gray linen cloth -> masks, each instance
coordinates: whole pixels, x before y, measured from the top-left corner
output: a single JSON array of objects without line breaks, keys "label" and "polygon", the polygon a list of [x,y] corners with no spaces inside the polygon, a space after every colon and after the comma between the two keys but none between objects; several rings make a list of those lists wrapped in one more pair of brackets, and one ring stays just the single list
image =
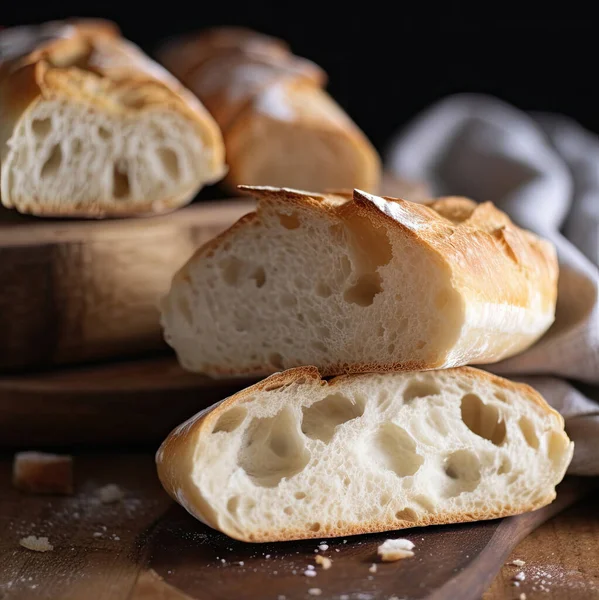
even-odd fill
[{"label": "gray linen cloth", "polygon": [[565,418],[568,432],[575,443],[575,455],[568,472],[581,475],[599,475],[599,279],[599,137],[585,130],[569,118],[552,114],[526,114],[495,98],[479,95],[458,95],[442,100],[417,117],[395,138],[386,156],[387,168],[397,176],[428,182],[434,195],[463,195],[478,201],[491,200],[518,224],[552,241],[557,248],[560,264],[556,321],[543,338],[525,353],[484,368],[506,377],[527,382],[538,390]]}]

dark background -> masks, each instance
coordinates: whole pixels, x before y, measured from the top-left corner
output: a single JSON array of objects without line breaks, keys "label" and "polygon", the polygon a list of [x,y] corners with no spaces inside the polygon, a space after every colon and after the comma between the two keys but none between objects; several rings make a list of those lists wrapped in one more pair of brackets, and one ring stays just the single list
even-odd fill
[{"label": "dark background", "polygon": [[38,3],[14,1],[0,7],[0,24],[7,26],[73,16],[99,16],[115,20],[127,36],[151,54],[161,39],[184,31],[216,25],[242,25],[285,38],[297,54],[310,58],[325,68],[330,77],[329,90],[371,138],[380,151],[384,151],[390,136],[419,111],[438,99],[456,92],[479,92],[493,94],[525,110],[557,111],[569,115],[593,131],[599,132],[598,50],[599,24],[591,15],[578,13],[574,4],[561,3],[552,15],[549,3],[542,5],[542,10],[524,14],[524,3],[509,15],[506,5],[484,4],[485,14],[477,14],[465,6],[424,4],[417,5],[418,15],[411,5],[388,2],[333,3],[327,2],[235,2],[220,0],[185,2],[165,0],[153,5],[129,2],[76,2]]}]

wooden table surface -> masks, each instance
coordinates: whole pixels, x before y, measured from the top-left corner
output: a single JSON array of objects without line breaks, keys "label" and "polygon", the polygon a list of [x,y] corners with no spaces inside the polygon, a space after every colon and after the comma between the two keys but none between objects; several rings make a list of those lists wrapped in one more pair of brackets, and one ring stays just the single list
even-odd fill
[{"label": "wooden table surface", "polygon": [[[191,581],[198,570],[189,556],[205,561],[208,555],[212,564],[205,580],[208,584],[219,577],[235,578],[235,573],[250,570],[233,564],[221,565],[214,553],[231,556],[249,546],[221,537],[219,551],[208,544],[205,530],[167,497],[155,477],[153,457],[149,454],[84,455],[75,457],[76,493],[70,497],[26,495],[14,490],[10,483],[12,456],[0,457],[0,599],[5,600],[183,600],[191,597],[165,583],[179,575],[179,581]],[[522,567],[505,565],[485,595],[484,600],[517,599],[524,593],[527,600],[580,600],[599,599],[599,515],[594,493],[547,522],[522,541],[509,558],[526,561]],[[277,569],[271,562],[268,592],[238,590],[234,599],[260,598],[277,600]],[[19,540],[29,535],[48,537],[55,550],[45,553],[34,552],[19,546]],[[103,505],[98,496],[98,488],[111,483],[118,483],[125,495],[122,501]],[[384,567],[379,567],[378,574],[364,577],[372,587],[384,582]],[[216,598],[200,586],[195,598]],[[521,570],[526,578],[516,587],[512,578]],[[286,579],[304,585],[306,579],[289,574]],[[401,599],[402,581],[395,578],[397,600]],[[168,540],[177,537],[179,546],[168,546]],[[161,550],[156,543],[156,538],[166,542]],[[330,543],[339,545],[343,552],[342,540],[335,540]],[[461,525],[452,530],[460,536]],[[369,595],[353,594],[352,599]]]}]

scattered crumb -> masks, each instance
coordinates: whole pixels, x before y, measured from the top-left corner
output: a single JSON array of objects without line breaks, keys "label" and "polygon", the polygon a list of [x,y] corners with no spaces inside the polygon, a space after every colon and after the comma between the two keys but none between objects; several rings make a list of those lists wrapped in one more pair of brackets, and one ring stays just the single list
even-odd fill
[{"label": "scattered crumb", "polygon": [[308,594],[314,596],[319,596],[322,594],[322,590],[319,588],[311,588],[308,590]]},{"label": "scattered crumb", "polygon": [[99,538],[103,536],[103,533],[101,532],[94,532],[93,535],[94,538]]},{"label": "scattered crumb", "polygon": [[124,494],[120,487],[114,484],[109,484],[97,490],[97,494],[102,504],[106,504],[113,503],[122,500],[124,496]]},{"label": "scattered crumb", "polygon": [[317,573],[316,572],[315,570],[311,570],[307,569],[308,570],[304,571],[304,575],[310,577],[315,577]]},{"label": "scattered crumb", "polygon": [[325,570],[326,570],[330,569],[332,565],[332,561],[328,558],[320,555],[316,555],[315,560],[316,564],[320,565]]},{"label": "scattered crumb", "polygon": [[284,595],[278,595],[277,600],[286,600],[286,596]]},{"label": "scattered crumb", "polygon": [[519,596],[519,600],[526,600],[527,596],[525,593],[521,593]]},{"label": "scattered crumb", "polygon": [[524,572],[522,571],[521,571],[513,577],[514,580],[519,582],[524,581],[526,577]]},{"label": "scattered crumb", "polygon": [[47,537],[38,537],[30,535],[21,539],[18,543],[23,547],[33,551],[42,552],[52,551],[54,548],[52,544],[50,544]]},{"label": "scattered crumb", "polygon": [[349,600],[349,595],[345,594],[341,594],[343,595],[340,595],[339,600]]},{"label": "scattered crumb", "polygon": [[340,552],[340,550],[336,548],[335,551],[335,552],[339,553],[337,552]]},{"label": "scattered crumb", "polygon": [[415,553],[411,552],[415,545],[407,539],[400,538],[398,539],[388,539],[378,547],[377,552],[382,561],[386,562],[395,561],[405,558],[413,557]]},{"label": "scattered crumb", "polygon": [[269,554],[268,554],[264,557],[267,559],[268,559],[272,556]]},{"label": "scattered crumb", "polygon": [[521,586],[520,585],[520,582],[518,581],[512,581],[512,586],[517,587]]},{"label": "scattered crumb", "polygon": [[227,561],[223,558],[221,559],[220,559],[222,564],[225,564],[226,562]]},{"label": "scattered crumb", "polygon": [[343,542],[343,544],[346,544],[347,543],[347,539],[344,539]]},{"label": "scattered crumb", "polygon": [[321,551],[325,551],[328,550],[329,546],[329,545],[325,543],[321,543],[318,547]]},{"label": "scattered crumb", "polygon": [[239,566],[244,566],[244,561],[240,561],[238,562]]},{"label": "scattered crumb", "polygon": [[377,565],[374,563],[370,565],[369,572],[372,573],[376,573],[377,571]]},{"label": "scattered crumb", "polygon": [[60,494],[69,495],[73,493],[73,461],[71,455],[63,455],[29,451],[15,454],[13,464],[13,485],[19,490],[35,494]]},{"label": "scattered crumb", "polygon": [[523,567],[526,563],[524,560],[518,559],[516,559],[507,564],[512,566]]}]

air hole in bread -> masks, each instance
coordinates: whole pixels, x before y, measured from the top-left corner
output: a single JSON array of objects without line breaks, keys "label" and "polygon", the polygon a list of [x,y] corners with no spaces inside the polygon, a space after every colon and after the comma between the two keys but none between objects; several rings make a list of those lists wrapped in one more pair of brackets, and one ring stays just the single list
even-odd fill
[{"label": "air hole in bread", "polygon": [[231,432],[237,429],[244,421],[247,415],[247,409],[241,405],[230,409],[221,415],[217,421],[213,430],[212,433],[225,432]]},{"label": "air hole in bread", "polygon": [[437,384],[431,380],[423,380],[417,379],[410,382],[406,388],[403,395],[405,402],[409,402],[417,398],[421,398],[440,394],[441,390]]},{"label": "air hole in bread", "polygon": [[55,175],[58,171],[62,163],[62,150],[59,144],[52,147],[52,149],[49,156],[46,160],[42,167],[40,175],[43,179],[44,178]]},{"label": "air hole in bread", "polygon": [[179,163],[177,155],[173,149],[169,148],[159,148],[157,152],[160,161],[166,173],[171,179],[176,180],[179,178],[180,171],[179,167]]},{"label": "air hole in bread", "polygon": [[548,458],[549,458],[556,468],[561,468],[561,464],[566,460],[568,460],[566,449],[569,444],[569,440],[565,434],[553,431],[549,435],[547,449]]},{"label": "air hole in bread", "polygon": [[101,125],[98,129],[98,134],[101,139],[106,140],[110,139],[111,135],[110,131],[106,128],[102,126]]},{"label": "air hole in bread", "polygon": [[389,353],[389,354],[393,354],[396,348],[395,343],[390,343],[387,348]]},{"label": "air hole in bread", "polygon": [[130,191],[130,186],[129,177],[124,166],[115,164],[113,167],[113,196],[116,198],[123,198],[129,195]]},{"label": "air hole in bread", "polygon": [[426,496],[421,494],[414,497],[414,502],[420,506],[424,511],[429,512],[435,512],[436,508],[435,504],[430,498]]},{"label": "air hole in bread", "polygon": [[345,232],[344,228],[342,224],[330,225],[329,230],[330,234],[332,243],[337,244],[335,245],[340,245],[344,244],[345,238]]},{"label": "air hole in bread", "polygon": [[420,350],[424,348],[427,344],[427,342],[423,340],[418,340],[415,345],[418,350]]},{"label": "air hole in bread", "polygon": [[292,507],[288,506],[284,508],[283,512],[287,515],[291,515],[293,514],[293,510]]},{"label": "air hole in bread", "polygon": [[479,396],[469,393],[462,398],[461,405],[461,410],[462,420],[473,433],[481,437],[490,441],[496,445],[501,445],[505,439],[506,435],[506,426],[504,421],[500,419],[499,411],[495,406],[484,403]]},{"label": "air hole in bread", "polygon": [[280,301],[282,306],[287,308],[288,307],[293,307],[297,305],[297,301],[296,297],[289,293],[283,293],[281,296]]},{"label": "air hole in bread", "polygon": [[479,484],[481,477],[481,468],[478,456],[470,450],[466,449],[462,449],[452,453],[446,459],[444,465],[444,472],[451,481],[448,487],[447,496],[455,496],[465,492],[473,491]]},{"label": "air hole in bread", "polygon": [[264,268],[260,266],[256,268],[250,276],[255,282],[257,287],[259,288],[263,287],[266,281],[266,276]]},{"label": "air hole in bread", "polygon": [[412,522],[416,522],[418,519],[418,515],[413,509],[409,508],[405,508],[395,513],[395,518],[398,520]]},{"label": "air hole in bread", "polygon": [[379,498],[379,502],[380,506],[384,507],[390,503],[392,499],[392,496],[388,494],[382,494]]},{"label": "air hole in bread", "polygon": [[495,392],[494,395],[496,399],[502,402],[506,403],[507,401],[507,399],[504,393],[500,392]]},{"label": "air hole in bread", "polygon": [[416,452],[416,444],[412,437],[402,428],[390,422],[387,422],[379,427],[377,432],[374,437],[372,444],[374,451],[374,457],[377,463],[384,468],[392,471],[400,477],[412,476],[419,470],[424,461],[423,457]]},{"label": "air hole in bread", "polygon": [[512,470],[512,464],[509,458],[507,457],[502,457],[500,466],[499,467],[497,473],[501,475],[501,474],[505,474]]},{"label": "air hole in bread", "polygon": [[295,492],[294,497],[299,500],[305,499],[306,497],[306,493],[302,492]]},{"label": "air hole in bread", "polygon": [[280,370],[283,370],[284,368],[282,355],[279,353],[271,353],[269,357],[269,360],[272,365],[276,368]]},{"label": "air hole in bread", "polygon": [[52,121],[50,117],[40,119],[33,119],[31,124],[31,128],[33,133],[37,139],[37,141],[41,141],[45,139],[52,129]]},{"label": "air hole in bread", "polygon": [[381,276],[377,273],[369,273],[360,276],[355,284],[345,290],[343,297],[349,303],[364,307],[369,306],[373,303],[375,296],[382,291],[381,282]]},{"label": "air hole in bread", "polygon": [[266,487],[276,487],[283,478],[287,479],[292,477],[303,470],[309,462],[310,455],[305,446],[303,438],[297,428],[296,420],[292,410],[288,407],[284,407],[275,417],[265,418],[253,418],[244,435],[238,458],[238,464],[247,474],[255,485]]},{"label": "air hole in bread", "polygon": [[340,273],[342,281],[344,281],[349,278],[352,272],[352,264],[348,256],[343,255],[340,260]]},{"label": "air hole in bread", "polygon": [[351,479],[347,476],[345,476],[343,480],[343,484],[345,487],[349,487],[351,483]]},{"label": "air hole in bread", "polygon": [[189,325],[193,324],[193,312],[192,312],[189,300],[186,295],[179,295],[177,298],[177,304],[180,314]]},{"label": "air hole in bread", "polygon": [[315,289],[316,295],[320,297],[327,298],[332,295],[332,291],[329,285],[323,282],[318,282]]},{"label": "air hole in bread", "polygon": [[317,328],[318,333],[321,337],[326,339],[330,337],[331,333],[329,328],[325,326],[321,326]]},{"label": "air hole in bread", "polygon": [[539,440],[535,430],[534,426],[530,420],[526,417],[522,415],[518,422],[519,427],[527,443],[531,448],[535,449],[539,449]]},{"label": "air hole in bread", "polygon": [[239,505],[240,500],[239,496],[232,496],[228,501],[226,507],[227,507],[227,511],[231,514],[235,514],[237,512]]},{"label": "air hole in bread", "polygon": [[292,230],[299,228],[301,223],[299,217],[295,213],[287,214],[282,213],[278,213],[278,217],[281,224],[285,229]]},{"label": "air hole in bread", "polygon": [[228,285],[234,286],[238,284],[241,273],[244,266],[244,262],[236,257],[232,256],[224,259],[220,262],[220,266],[223,279]]},{"label": "air hole in bread", "polygon": [[450,298],[451,294],[449,290],[444,289],[436,294],[434,304],[435,302],[435,307],[439,310],[443,309],[447,304]]},{"label": "air hole in bread", "polygon": [[376,332],[376,335],[379,337],[384,337],[385,331],[384,326],[383,328],[382,324],[378,324]]},{"label": "air hole in bread", "polygon": [[321,528],[321,524],[317,522],[318,523],[314,523],[309,526],[309,530],[315,532],[319,531]]},{"label": "air hole in bread", "polygon": [[71,150],[73,155],[76,155],[80,153],[82,148],[82,144],[80,139],[75,137],[72,141],[71,146]]},{"label": "air hole in bread", "polygon": [[364,405],[354,401],[340,393],[327,395],[324,399],[314,403],[311,406],[302,408],[303,414],[301,429],[308,438],[321,440],[325,443],[329,443],[333,437],[337,427],[347,422],[362,416],[364,412]]}]

